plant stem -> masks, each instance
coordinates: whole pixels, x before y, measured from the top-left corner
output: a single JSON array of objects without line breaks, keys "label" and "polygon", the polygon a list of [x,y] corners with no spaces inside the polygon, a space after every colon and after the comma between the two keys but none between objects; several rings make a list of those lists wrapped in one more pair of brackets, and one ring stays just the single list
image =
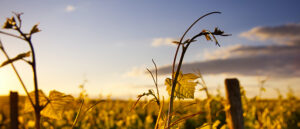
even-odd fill
[{"label": "plant stem", "polygon": [[[182,42],[185,36],[189,31],[198,21],[207,16],[216,13],[222,13],[220,12],[210,12],[212,13],[208,13],[202,16],[195,21],[189,27],[182,36],[178,44],[175,54],[173,62],[172,73],[172,79],[173,81],[172,86],[170,99],[168,113],[167,122],[167,126],[169,126],[171,122],[171,115],[173,108],[174,94],[176,86],[177,80],[181,67],[185,53],[188,47],[193,40],[198,37],[202,35],[202,33],[200,33],[192,38],[187,44],[185,47],[183,43],[182,45]],[[180,46],[181,44],[182,46],[182,51],[178,66],[177,65],[177,70],[175,74],[175,78],[174,75],[173,77],[174,73],[176,63],[176,60]]]},{"label": "plant stem", "polygon": [[35,53],[33,45],[31,40],[31,36],[29,37],[26,36],[17,25],[16,28],[16,29],[27,42],[29,44],[32,55],[32,61],[31,65],[33,72],[34,87],[35,97],[35,105],[34,107],[36,120],[35,121],[35,125],[36,129],[40,129],[40,122],[41,114],[40,116],[41,108],[41,107],[39,103],[39,92],[37,80],[36,63]]},{"label": "plant stem", "polygon": [[175,90],[178,77],[180,69],[181,69],[181,67],[185,53],[190,43],[188,43],[186,47],[183,47],[183,48],[179,62],[176,73],[175,72],[175,77],[172,84],[171,94],[169,106],[168,115],[168,121],[167,119],[168,123],[168,127],[170,125],[171,119],[171,113],[173,112],[173,108],[174,94]]},{"label": "plant stem", "polygon": [[[207,16],[215,13],[219,13],[219,14],[222,12],[211,12],[209,13],[208,13],[200,17],[190,25],[188,29],[186,30],[182,36],[176,49],[175,56],[173,62],[172,73],[173,74],[174,73],[176,60],[178,53],[180,45],[182,42],[185,36],[189,31],[198,21]],[[172,75],[172,79],[173,79],[173,75]]]}]

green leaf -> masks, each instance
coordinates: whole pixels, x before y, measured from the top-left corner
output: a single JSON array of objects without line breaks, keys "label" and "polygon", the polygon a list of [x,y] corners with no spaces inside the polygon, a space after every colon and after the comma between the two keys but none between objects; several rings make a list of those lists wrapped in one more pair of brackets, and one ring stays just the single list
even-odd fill
[{"label": "green leaf", "polygon": [[[175,90],[174,96],[178,98],[178,99],[193,98],[194,98],[195,86],[198,84],[194,81],[200,77],[192,73],[184,74],[183,75],[180,71],[176,85]],[[173,80],[169,78],[166,78],[165,81],[165,85],[167,86],[167,90],[170,96],[171,94],[171,92]]]},{"label": "green leaf", "polygon": [[18,60],[22,59],[26,57],[29,57],[31,52],[29,51],[30,52],[22,53],[18,55],[12,59],[10,59],[2,63],[0,67],[2,67],[6,65],[14,62]]},{"label": "green leaf", "polygon": [[50,92],[49,97],[49,102],[47,106],[42,110],[41,115],[54,119],[61,119],[63,114],[63,113],[71,102],[74,102],[74,98],[70,95],[66,95],[63,93],[54,90]]}]

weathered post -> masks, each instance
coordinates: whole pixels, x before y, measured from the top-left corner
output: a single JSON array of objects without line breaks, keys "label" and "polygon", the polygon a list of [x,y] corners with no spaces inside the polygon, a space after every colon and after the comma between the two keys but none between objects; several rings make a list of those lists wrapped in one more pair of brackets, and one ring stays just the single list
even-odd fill
[{"label": "weathered post", "polygon": [[10,95],[10,128],[13,129],[18,129],[18,92],[12,92],[11,90]]},{"label": "weathered post", "polygon": [[227,123],[230,129],[244,129],[243,111],[242,106],[240,90],[240,87],[238,79],[234,78],[232,79],[226,79],[225,82],[225,86],[227,103],[230,105],[230,108],[226,111]]}]

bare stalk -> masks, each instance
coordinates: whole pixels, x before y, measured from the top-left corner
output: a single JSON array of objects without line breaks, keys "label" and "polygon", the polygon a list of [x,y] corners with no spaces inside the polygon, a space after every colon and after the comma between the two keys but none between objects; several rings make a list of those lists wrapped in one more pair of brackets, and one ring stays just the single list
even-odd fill
[{"label": "bare stalk", "polygon": [[154,60],[152,58],[152,61],[155,67],[155,78],[152,72],[150,72],[152,71],[147,68],[147,70],[150,74],[153,80],[156,87],[157,95],[157,99],[159,104],[160,98],[158,86],[158,78],[157,80],[158,73],[157,66]]}]

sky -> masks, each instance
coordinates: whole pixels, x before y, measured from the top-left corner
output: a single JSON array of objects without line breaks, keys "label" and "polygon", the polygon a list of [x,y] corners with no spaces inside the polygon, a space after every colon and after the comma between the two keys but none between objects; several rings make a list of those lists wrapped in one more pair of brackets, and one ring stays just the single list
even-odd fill
[{"label": "sky", "polygon": [[[79,85],[83,84],[90,97],[110,96],[114,98],[134,98],[139,94],[155,88],[150,75],[146,72],[146,68],[153,69],[152,58],[158,66],[159,76],[159,88],[164,97],[168,96],[164,84],[164,79],[170,76],[172,62],[176,47],[170,43],[179,39],[190,24],[200,16],[213,11],[219,11],[223,13],[208,16],[202,20],[187,34],[187,38],[199,33],[204,29],[213,31],[216,26],[232,36],[226,37],[217,37],[222,47],[215,46],[214,42],[208,41],[201,37],[189,47],[184,60],[183,72],[188,73],[197,70],[201,71],[211,93],[215,94],[218,88],[224,93],[224,79],[237,77],[250,98],[259,94],[259,81],[267,79],[265,85],[266,91],[261,96],[267,98],[278,97],[278,90],[285,96],[290,87],[297,96],[300,91],[300,30],[299,1],[293,0],[288,2],[279,0],[253,1],[198,1],[194,0],[184,1],[178,0],[154,1],[138,0],[127,1],[121,0],[50,0],[46,1],[30,0],[26,1],[16,0],[0,0],[0,22],[2,27],[7,18],[12,16],[14,12],[22,12],[23,31],[28,33],[33,25],[37,24],[42,31],[34,35],[32,39],[36,53],[38,81],[39,87],[46,93],[52,90],[56,90],[76,96],[80,93]],[[0,68],[0,94],[7,95],[10,90],[25,94],[10,65],[8,65]],[[29,51],[29,47],[25,42],[0,34],[0,38],[10,57],[14,57],[20,53]],[[14,63],[30,91],[33,90],[31,69],[25,62],[19,61]],[[196,97],[204,97],[204,92],[196,91]],[[0,63],[7,59],[0,52]],[[17,34],[13,31],[1,29],[3,31]]]}]

